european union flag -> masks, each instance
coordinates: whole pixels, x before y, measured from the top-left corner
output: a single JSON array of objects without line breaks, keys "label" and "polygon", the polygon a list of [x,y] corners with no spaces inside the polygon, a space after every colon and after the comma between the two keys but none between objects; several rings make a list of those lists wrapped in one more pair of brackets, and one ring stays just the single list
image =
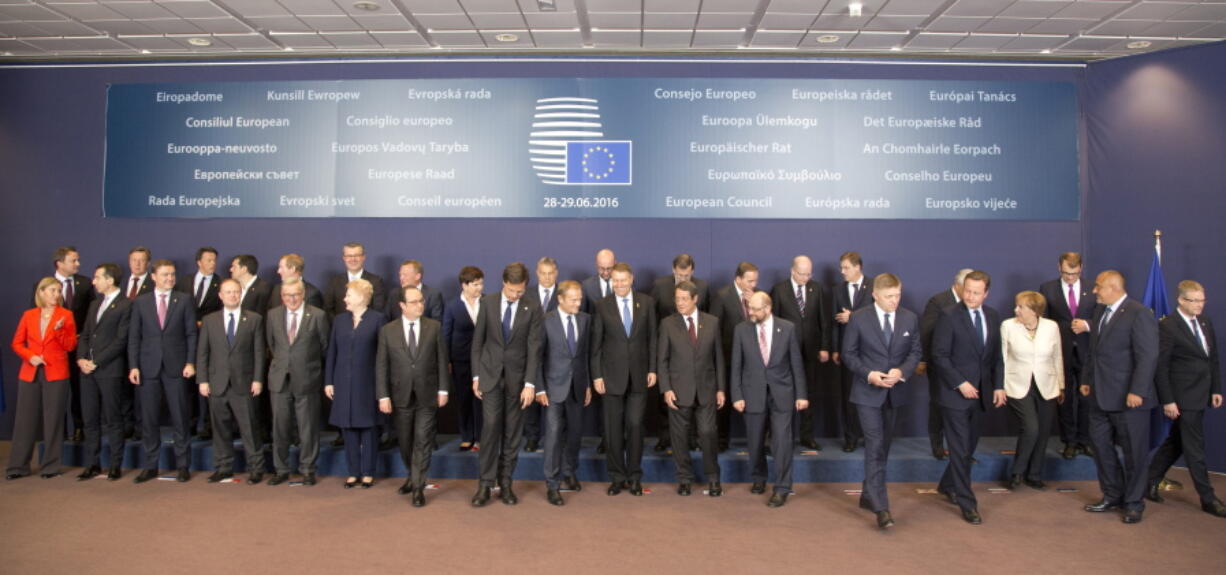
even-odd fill
[{"label": "european union flag", "polygon": [[567,169],[565,183],[571,184],[614,185],[628,185],[632,183],[631,158],[631,141],[574,141],[566,143]]},{"label": "european union flag", "polygon": [[[1157,319],[1161,319],[1170,313],[1169,303],[1164,278],[1161,267],[1160,255],[1156,246],[1142,303],[1153,311]],[[1161,406],[1157,406],[1151,410],[1151,422],[1150,449],[1154,449],[1163,442],[1169,432],[1171,420],[1165,417]]]}]

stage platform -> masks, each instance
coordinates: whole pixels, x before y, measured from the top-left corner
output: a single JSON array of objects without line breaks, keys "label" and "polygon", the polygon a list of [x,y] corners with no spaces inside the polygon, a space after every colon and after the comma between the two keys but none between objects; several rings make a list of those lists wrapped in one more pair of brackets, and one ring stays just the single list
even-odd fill
[{"label": "stage platform", "polygon": [[[863,446],[852,453],[843,453],[840,440],[820,439],[823,450],[817,453],[798,449],[793,466],[794,482],[857,482],[863,479]],[[926,436],[895,439],[890,454],[886,476],[890,482],[937,482],[947,463],[933,459]],[[429,475],[430,479],[477,479],[479,469],[477,452],[459,452],[457,436],[439,436],[439,449],[434,452]],[[981,439],[975,456],[978,462],[973,469],[973,481],[1004,481],[1008,476],[1016,439],[1011,437],[988,437]],[[1097,477],[1092,458],[1081,456],[1071,460],[1063,459],[1057,451],[1063,444],[1053,439],[1049,444],[1043,479],[1059,481],[1092,480]],[[734,439],[730,448],[720,455],[721,481],[731,483],[749,482],[749,466],[744,440]],[[672,454],[654,452],[655,437],[645,441],[643,462],[644,482],[675,482]],[[598,438],[586,437],[580,455],[579,479],[584,482],[607,482],[604,456],[596,452]],[[324,433],[317,467],[320,476],[348,476],[343,449],[330,446],[335,434]],[[543,481],[543,455],[540,451],[529,453],[521,451],[515,475],[518,480]],[[377,475],[384,477],[405,477],[406,470],[396,449],[381,451],[377,461]],[[192,441],[192,470],[213,471],[211,441]],[[143,455],[139,442],[127,442],[123,468],[140,468]],[[69,466],[82,466],[82,446],[73,442],[65,442],[63,460]],[[164,435],[159,468],[174,469],[173,448],[168,431]],[[236,441],[235,472],[246,472],[244,450]],[[691,455],[699,481],[706,481],[702,476],[701,452],[693,451]],[[271,447],[266,451],[267,471],[272,472]],[[291,448],[291,465],[297,465],[297,448]],[[107,461],[109,448],[102,446],[102,460]]]}]

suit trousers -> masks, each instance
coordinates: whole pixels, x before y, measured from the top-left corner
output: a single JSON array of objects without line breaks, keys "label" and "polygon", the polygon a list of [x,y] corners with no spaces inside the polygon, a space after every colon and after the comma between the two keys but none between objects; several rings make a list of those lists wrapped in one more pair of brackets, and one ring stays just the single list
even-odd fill
[{"label": "suit trousers", "polygon": [[1156,483],[1164,477],[1171,466],[1183,455],[1197,492],[1202,503],[1208,503],[1217,499],[1209,477],[1205,459],[1204,410],[1181,410],[1179,417],[1172,423],[1170,433],[1158,449],[1154,452],[1148,471],[1148,484]]},{"label": "suit trousers", "polygon": [[75,350],[68,353],[69,365],[69,411],[75,429],[84,431],[84,423],[82,399],[82,394],[80,384],[82,374],[77,363],[78,356]]},{"label": "suit trousers", "polygon": [[578,459],[582,438],[584,405],[582,397],[576,398],[573,389],[569,397],[563,402],[552,402],[547,406],[543,406],[546,417],[546,430],[544,438],[544,464],[543,469],[547,485],[551,489],[558,489],[562,477],[573,477],[577,475]]},{"label": "suit trousers", "polygon": [[376,469],[376,459],[378,452],[377,427],[367,427],[365,428],[340,428],[343,436],[348,475],[351,477],[373,477]]},{"label": "suit trousers", "polygon": [[854,376],[846,366],[838,366],[840,389],[840,410],[842,417],[842,430],[845,443],[854,445],[865,439],[866,432],[862,428],[862,424],[858,407],[850,402],[850,397]]},{"label": "suit trousers", "polygon": [[945,439],[944,424],[941,405],[936,401],[940,394],[939,383],[935,374],[931,370],[927,376],[929,384],[929,396],[927,428],[931,448],[934,452],[945,449]]},{"label": "suit trousers", "polygon": [[[1127,409],[1123,411],[1103,411],[1092,396],[1084,398],[1090,405],[1090,437],[1093,443],[1094,455],[1100,486],[1105,500],[1124,505],[1127,509],[1141,511],[1145,506],[1142,498],[1147,486],[1147,458],[1149,450],[1150,409]],[[1122,464],[1115,448],[1117,441],[1123,452]]]},{"label": "suit trousers", "polygon": [[467,362],[454,362],[452,366],[452,384],[451,401],[456,407],[460,441],[470,443],[476,442],[480,437],[483,418],[481,401],[477,399],[472,390],[472,375],[471,364]]},{"label": "suit trousers", "polygon": [[209,399],[214,434],[212,440],[214,466],[216,470],[229,473],[234,471],[234,428],[237,426],[246,456],[246,466],[249,473],[262,473],[264,469],[264,457],[262,446],[256,436],[258,432],[255,413],[256,403],[248,385],[237,385],[231,384],[224,393],[211,392]]},{"label": "suit trousers", "polygon": [[19,381],[17,405],[15,415],[11,448],[7,473],[28,475],[35,446],[41,432],[44,449],[41,459],[41,473],[60,473],[64,438],[65,412],[68,403],[69,385],[68,378],[47,382],[44,368],[39,366],[32,382]]},{"label": "suit trousers", "polygon": [[972,460],[979,438],[979,421],[982,411],[978,406],[959,409],[942,406],[940,411],[950,453],[948,463],[938,485],[940,492],[954,494],[959,507],[964,510],[977,510],[977,500],[974,494],[971,481]]},{"label": "suit trousers", "polygon": [[178,468],[190,468],[190,437],[188,428],[190,415],[188,392],[184,379],[179,375],[172,376],[164,371],[160,376],[152,378],[143,378],[139,389],[143,443],[145,455],[144,469],[158,470],[161,452],[161,435],[160,420],[162,401],[164,396],[171,417],[173,446]]},{"label": "suit trousers", "polygon": [[823,369],[823,365],[816,361],[806,361],[805,368],[805,376],[808,397],[813,399],[807,409],[798,412],[799,420],[799,433],[801,439],[815,439],[820,436],[821,431],[817,424],[820,413],[820,402],[816,400],[822,393],[818,376],[819,371]]},{"label": "suit trousers", "polygon": [[407,407],[396,406],[393,411],[393,418],[398,438],[400,454],[413,486],[419,489],[424,489],[425,483],[431,460],[437,426],[438,396],[424,400],[414,393]]},{"label": "suit trousers", "polygon": [[606,446],[606,465],[609,478],[612,483],[635,481],[640,481],[642,476],[641,464],[643,451],[644,429],[644,420],[647,394],[642,392],[619,395],[604,394],[602,406],[605,420],[604,435]]},{"label": "suit trousers", "polygon": [[1024,399],[1007,398],[1007,403],[1011,410],[1019,419],[1020,429],[1011,471],[1011,475],[1018,475],[1031,480],[1041,480],[1048,442],[1056,410],[1056,400],[1048,400],[1043,398],[1032,376],[1030,388]]},{"label": "suit trousers", "polygon": [[299,471],[304,474],[315,473],[319,450],[321,391],[315,390],[302,394],[292,393],[288,375],[284,391],[269,393],[273,420],[273,460],[276,474],[289,474],[292,470],[289,463],[289,453],[296,422],[298,434],[299,454]]},{"label": "suit trousers", "polygon": [[861,424],[865,442],[865,454],[864,458],[865,472],[861,498],[875,512],[889,510],[889,505],[885,473],[896,417],[895,409],[888,400],[880,407],[874,407],[852,404],[856,408],[858,420]]},{"label": "suit trousers", "polygon": [[141,408],[139,400],[139,387],[129,384],[121,387],[120,395],[121,403],[121,415],[125,438],[132,434],[134,431],[142,429],[142,425]]},{"label": "suit trousers", "polygon": [[717,412],[714,400],[705,405],[680,406],[669,411],[669,425],[677,478],[680,483],[692,483],[695,479],[690,451],[688,449],[688,441],[692,419],[697,429],[698,442],[701,450],[706,480],[712,482],[720,480],[720,471],[718,461],[718,449]]},{"label": "suit trousers", "polygon": [[105,467],[121,467],[123,459],[124,451],[123,425],[121,411],[121,386],[131,386],[122,376],[110,377],[99,377],[93,374],[81,374],[81,392],[82,412],[84,423],[84,439],[83,462],[85,466],[101,465],[99,459],[102,435],[106,437],[109,451],[109,461]]},{"label": "suit trousers", "polygon": [[[212,426],[212,421],[210,413],[209,398],[195,394],[194,399],[188,401],[193,410],[190,426],[190,429],[194,434],[199,427],[211,434]],[[196,378],[194,377],[185,380],[188,390],[197,389]]]},{"label": "suit trousers", "polygon": [[1079,384],[1080,362],[1066,362],[1064,369],[1065,379],[1064,402],[1058,406],[1058,417],[1060,438],[1063,443],[1087,445],[1091,444],[1089,428],[1090,422],[1089,412],[1091,404],[1095,402],[1092,398],[1081,396],[1079,392]]},{"label": "suit trousers", "polygon": [[547,424],[543,424],[545,409],[538,403],[535,402],[525,410],[523,415],[524,423],[523,435],[526,440],[531,441],[540,442],[542,438]]},{"label": "suit trousers", "polygon": [[776,476],[774,491],[778,493],[790,493],[792,486],[792,466],[794,455],[794,446],[792,428],[794,410],[782,411],[772,409],[768,411],[744,414],[748,444],[751,481],[756,482],[766,482],[768,478],[768,468],[765,450],[767,419],[770,425],[772,454],[775,462]]},{"label": "suit trousers", "polygon": [[482,401],[483,417],[483,428],[481,434],[481,448],[479,452],[480,474],[481,485],[492,487],[496,483],[507,485],[511,484],[518,459],[518,452],[523,438],[524,410],[520,406],[520,396],[503,381],[494,389],[484,393]]}]

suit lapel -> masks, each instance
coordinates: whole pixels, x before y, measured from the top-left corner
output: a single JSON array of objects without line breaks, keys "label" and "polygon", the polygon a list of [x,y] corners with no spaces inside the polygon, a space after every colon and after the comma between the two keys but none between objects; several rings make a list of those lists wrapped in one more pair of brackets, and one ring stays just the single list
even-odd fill
[{"label": "suit lapel", "polygon": [[[1196,337],[1188,323],[1178,311],[1172,314],[1180,326],[1180,330],[1189,345],[1196,349],[1201,357],[1207,357],[1204,346],[1196,341]],[[1202,339],[1207,337],[1205,325],[1198,316],[1196,320],[1201,330]]]},{"label": "suit lapel", "polygon": [[785,340],[782,328],[777,322],[773,324],[773,333],[771,337],[771,343],[769,353],[769,361],[766,365],[768,366],[778,360],[783,352],[781,348],[785,347]]}]

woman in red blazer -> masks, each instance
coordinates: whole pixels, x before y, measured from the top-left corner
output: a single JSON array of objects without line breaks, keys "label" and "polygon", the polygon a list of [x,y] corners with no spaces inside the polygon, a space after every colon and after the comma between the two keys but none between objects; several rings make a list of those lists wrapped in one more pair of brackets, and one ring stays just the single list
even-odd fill
[{"label": "woman in red blazer", "polygon": [[13,432],[13,438],[6,478],[11,481],[29,475],[31,461],[40,426],[45,448],[41,461],[41,478],[51,478],[62,474],[60,466],[63,443],[64,417],[68,396],[69,354],[77,345],[76,328],[72,312],[59,305],[62,301],[61,286],[54,277],[45,277],[39,283],[34,297],[38,307],[25,311],[12,340],[12,348],[23,360],[19,375],[18,397]]}]

